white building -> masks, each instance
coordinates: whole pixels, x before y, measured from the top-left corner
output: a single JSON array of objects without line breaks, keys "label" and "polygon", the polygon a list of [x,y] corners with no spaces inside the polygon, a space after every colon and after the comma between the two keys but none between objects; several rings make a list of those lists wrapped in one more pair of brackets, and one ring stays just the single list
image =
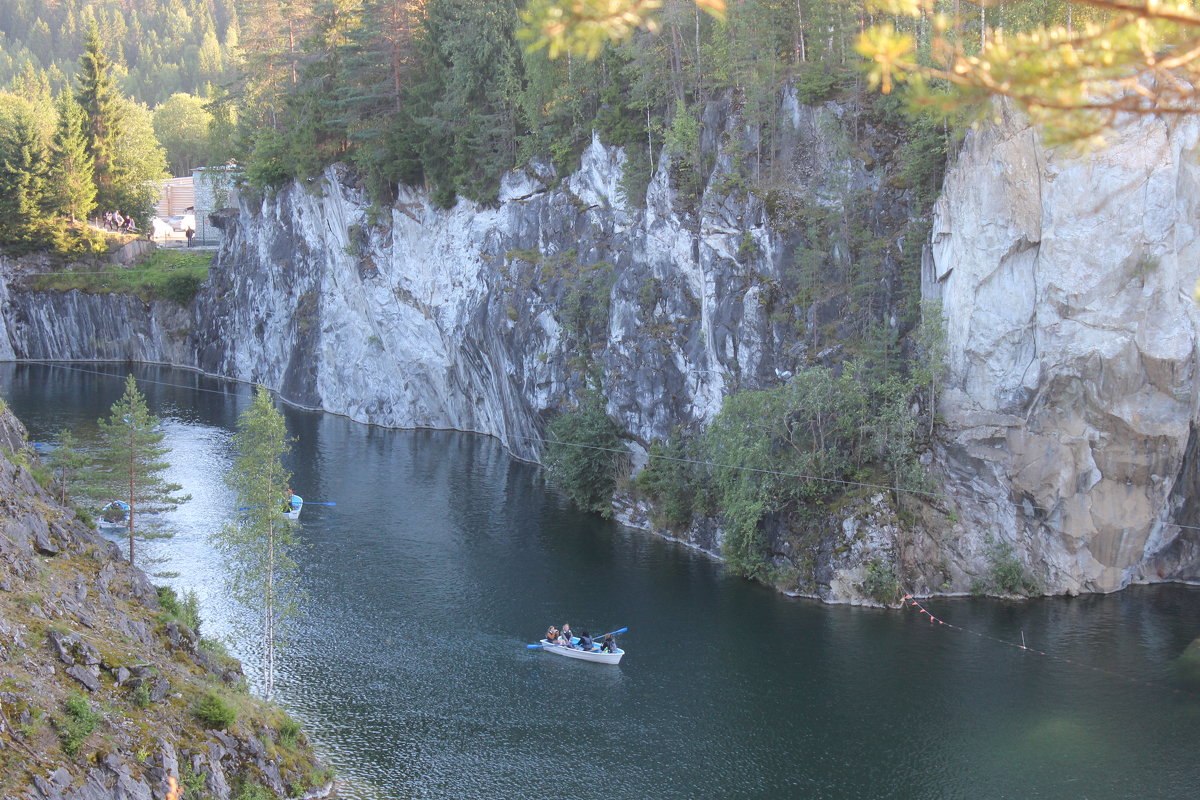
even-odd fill
[{"label": "white building", "polygon": [[208,217],[211,213],[227,208],[236,207],[238,203],[238,183],[243,171],[235,163],[225,165],[197,168],[192,170],[192,177],[187,179],[191,183],[193,206],[196,223],[196,238],[200,243],[207,242],[214,243],[222,237],[222,232],[211,224]]}]

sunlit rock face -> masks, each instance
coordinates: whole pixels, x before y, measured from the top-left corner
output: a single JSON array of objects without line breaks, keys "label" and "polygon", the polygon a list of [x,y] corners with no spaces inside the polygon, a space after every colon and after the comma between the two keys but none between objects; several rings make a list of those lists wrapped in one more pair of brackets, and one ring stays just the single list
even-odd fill
[{"label": "sunlit rock face", "polygon": [[[519,458],[537,459],[547,419],[575,404],[589,384],[600,382],[611,416],[628,432],[635,465],[653,440],[709,423],[730,391],[774,386],[836,345],[845,307],[834,300],[799,309],[780,302],[797,271],[798,227],[773,219],[764,196],[739,190],[727,140],[753,151],[754,135],[719,105],[706,112],[703,145],[715,157],[699,198],[690,208],[671,187],[669,158],[661,158],[642,203],[628,202],[622,182],[625,153],[593,140],[576,171],[561,179],[539,164],[506,175],[496,203],[438,209],[421,190],[405,189],[390,207],[374,207],[347,169],[333,166],[320,179],[288,187],[219,218],[227,236],[191,309],[126,297],[23,291],[17,265],[2,263],[0,358],[125,359],[170,363],[264,384],[288,401],[380,425],[468,430],[496,436]],[[1042,147],[1035,132],[1017,119],[970,134],[947,177],[924,264],[923,293],[944,303],[949,359],[932,470],[940,494],[922,520],[901,522],[884,495],[840,509],[816,555],[812,594],[833,601],[859,602],[868,561],[892,562],[919,593],[968,591],[1003,542],[1049,592],[1108,591],[1137,580],[1200,579],[1200,507],[1197,503],[1197,308],[1190,295],[1200,273],[1197,245],[1197,123],[1143,122],[1105,148],[1082,157]],[[896,142],[834,103],[814,109],[785,96],[771,180],[792,198],[834,209],[868,198],[881,231],[911,213],[910,197],[888,177]],[[776,562],[802,564],[810,554],[793,552],[782,522],[766,532]],[[709,519],[679,537],[719,554],[720,523]],[[621,518],[650,527],[650,509],[630,507]],[[919,246],[916,242],[893,241],[896,252]]]},{"label": "sunlit rock face", "polygon": [[[744,135],[727,110],[716,109],[705,123],[716,164],[695,207],[682,208],[669,179],[670,159],[662,157],[641,205],[628,202],[622,183],[625,154],[596,140],[584,151],[579,169],[561,181],[538,164],[505,176],[496,204],[485,206],[461,200],[451,209],[434,208],[425,192],[405,188],[391,208],[374,208],[347,170],[335,166],[307,187],[291,186],[222,221],[228,235],[196,308],[196,363],[201,369],[267,384],[291,401],[380,425],[461,429],[496,435],[520,457],[536,458],[547,418],[574,405],[589,382],[600,382],[611,413],[631,436],[635,452],[678,427],[701,425],[713,417],[730,389],[773,386],[803,363],[807,348],[802,315],[784,310],[767,289],[793,268],[797,232],[770,227],[761,195],[720,191],[731,164],[716,142],[722,134]],[[839,117],[844,108],[808,109],[789,98],[782,110],[792,121],[788,161],[808,166],[803,192],[833,207],[851,192],[879,188],[883,169],[872,175],[858,159],[822,153],[821,138],[851,130]]]},{"label": "sunlit rock face", "polygon": [[942,299],[947,323],[950,374],[939,408],[945,420],[936,464],[959,515],[949,560],[962,564],[977,563],[989,540],[1008,542],[1051,592],[1110,591],[1133,581],[1200,578],[1194,527],[1200,523],[1196,506],[1197,333],[1200,314],[1191,293],[1200,275],[1198,125],[1193,119],[1170,124],[1150,120],[1117,134],[1108,148],[1081,155],[1041,147],[1036,131],[1009,117],[996,126],[971,133],[937,203],[931,256],[926,262],[925,294]]}]

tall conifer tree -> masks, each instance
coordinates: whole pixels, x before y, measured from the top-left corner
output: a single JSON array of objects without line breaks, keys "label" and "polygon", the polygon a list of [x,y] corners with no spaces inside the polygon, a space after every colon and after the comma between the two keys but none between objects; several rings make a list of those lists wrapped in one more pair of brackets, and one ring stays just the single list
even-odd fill
[{"label": "tall conifer tree", "polygon": [[35,124],[28,114],[17,113],[10,131],[0,133],[0,242],[25,250],[39,247],[41,243],[38,232],[43,222],[42,206],[46,187],[46,169],[47,161],[44,146],[35,128]]},{"label": "tall conifer tree", "polygon": [[48,197],[48,206],[54,213],[69,217],[73,221],[86,218],[95,206],[96,190],[94,179],[94,162],[88,150],[84,129],[86,122],[83,109],[69,92],[62,92],[58,101],[58,124],[52,147],[50,191]]},{"label": "tall conifer tree", "polygon": [[104,52],[98,28],[94,23],[87,31],[77,79],[78,83],[77,98],[85,113],[86,125],[87,149],[93,160],[97,190],[96,201],[103,209],[113,208],[117,203],[114,186],[118,178],[115,151],[119,125],[119,94],[111,73],[112,62]]},{"label": "tall conifer tree", "polygon": [[166,435],[160,430],[160,420],[151,414],[133,376],[129,375],[126,381],[124,395],[113,404],[109,418],[98,420],[103,446],[98,452],[100,482],[97,488],[114,492],[130,505],[127,519],[130,563],[135,564],[135,537],[150,538],[146,531],[137,531],[136,516],[141,512],[159,513],[173,509],[191,497],[173,495],[183,487],[165,481],[162,474],[170,465],[161,459],[170,451],[160,443]]}]

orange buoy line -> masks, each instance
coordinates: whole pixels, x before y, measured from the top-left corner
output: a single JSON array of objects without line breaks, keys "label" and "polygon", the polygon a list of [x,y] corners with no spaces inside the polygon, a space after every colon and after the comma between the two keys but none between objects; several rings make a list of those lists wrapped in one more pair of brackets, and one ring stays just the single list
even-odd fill
[{"label": "orange buoy line", "polygon": [[930,622],[985,639],[1023,651],[1043,656],[1070,665],[1087,669],[1132,683],[1152,688],[1165,690],[1192,697],[1200,698],[1195,692],[1156,682],[1133,677],[1045,651],[1025,645],[1023,631],[1021,644],[948,622],[934,615],[920,602],[907,592],[903,598],[902,604],[916,608],[918,613],[928,616]]}]

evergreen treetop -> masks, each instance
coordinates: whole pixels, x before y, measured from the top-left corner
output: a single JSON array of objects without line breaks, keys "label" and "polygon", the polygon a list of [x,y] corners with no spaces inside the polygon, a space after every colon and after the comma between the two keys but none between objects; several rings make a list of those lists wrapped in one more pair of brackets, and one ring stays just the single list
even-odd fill
[{"label": "evergreen treetop", "polygon": [[171,510],[191,498],[174,494],[183,487],[166,481],[163,475],[170,465],[162,459],[171,450],[161,444],[166,435],[161,429],[160,420],[150,412],[133,376],[126,378],[124,394],[112,405],[110,417],[98,420],[102,443],[96,452],[98,468],[94,492],[108,492],[99,496],[126,501],[130,507],[127,517],[130,564],[135,563],[135,538],[139,535],[137,515],[143,513],[160,513]]}]

